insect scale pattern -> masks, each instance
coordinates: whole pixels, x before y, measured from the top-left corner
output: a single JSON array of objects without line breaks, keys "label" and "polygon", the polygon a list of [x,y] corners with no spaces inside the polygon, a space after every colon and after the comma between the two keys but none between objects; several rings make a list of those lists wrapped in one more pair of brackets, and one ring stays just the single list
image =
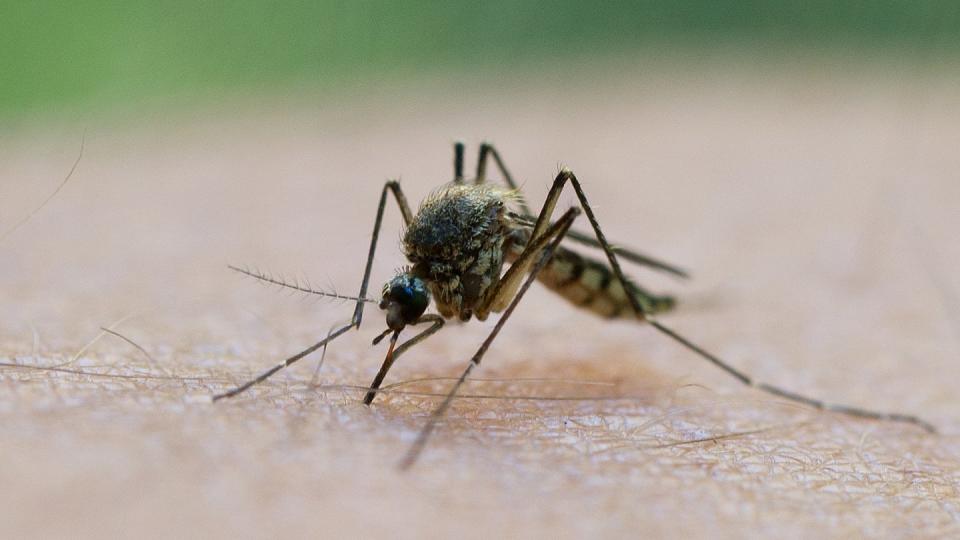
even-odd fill
[{"label": "insect scale pattern", "polygon": [[[653,294],[626,277],[619,263],[619,258],[681,277],[687,277],[685,270],[632,250],[612,246],[604,235],[577,177],[568,169],[560,170],[537,217],[529,209],[495,147],[481,144],[475,179],[467,184],[463,174],[464,145],[456,143],[454,155],[454,180],[428,196],[414,215],[398,182],[388,180],[381,193],[360,293],[354,298],[291,284],[248,270],[234,269],[261,280],[307,292],[357,301],[351,322],[330,332],[327,337],[242,385],[213,397],[217,400],[239,394],[361,324],[365,303],[376,303],[385,313],[387,329],[374,339],[374,345],[390,335],[387,355],[363,402],[372,403],[388,371],[402,353],[441,329],[446,319],[485,320],[492,312],[502,315],[439,406],[434,410],[400,465],[405,468],[413,464],[458,391],[485,354],[534,279],[574,304],[606,318],[630,318],[644,322],[745,384],[761,391],[819,409],[870,419],[910,423],[934,433],[934,426],[912,415],[878,412],[814,399],[756,380],[659,322],[654,316],[675,306],[673,297]],[[409,264],[383,286],[378,302],[367,297],[370,274],[389,192],[395,197],[405,223],[402,247]],[[573,187],[580,205],[551,220],[561,192],[568,183]],[[606,260],[593,259],[560,245],[564,239],[602,249]],[[502,187],[486,183],[486,166],[492,157],[507,185]],[[407,326],[430,324],[427,328],[397,347],[399,336]],[[570,229],[581,210],[590,224],[592,235]],[[439,314],[425,313],[432,300]]]}]

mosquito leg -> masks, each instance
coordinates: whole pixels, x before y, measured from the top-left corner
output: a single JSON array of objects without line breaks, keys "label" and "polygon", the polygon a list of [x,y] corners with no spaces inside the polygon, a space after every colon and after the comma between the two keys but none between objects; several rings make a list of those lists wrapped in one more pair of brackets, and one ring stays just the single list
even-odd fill
[{"label": "mosquito leg", "polygon": [[930,433],[937,433],[936,427],[917,416],[899,413],[893,413],[879,412],[846,405],[829,403],[807,397],[764,383],[756,383],[752,385],[765,392],[793,401],[806,404],[817,409],[839,413],[857,417],[875,420],[908,423],[916,425]]},{"label": "mosquito leg", "polygon": [[224,398],[229,398],[241,393],[253,386],[265,380],[277,372],[319,349],[325,346],[334,339],[354,327],[352,322],[331,333],[324,339],[279,363],[273,367],[267,370],[257,377],[235,388],[223,393],[219,394],[213,396],[212,400],[217,401]]},{"label": "mosquito leg", "polygon": [[454,144],[454,183],[461,184],[464,180],[463,172],[464,168],[464,143],[459,141]]},{"label": "mosquito leg", "polygon": [[[504,162],[495,147],[488,143],[482,143],[480,147],[477,165],[477,171],[475,183],[480,184],[484,183],[486,179],[486,170],[488,157],[492,157],[499,171],[508,187],[516,191],[521,191],[518,185],[506,167]],[[534,215],[524,199],[522,197],[518,203],[524,215],[530,217]]]},{"label": "mosquito leg", "polygon": [[550,220],[560,195],[563,185],[558,176],[548,195],[533,226],[530,235],[522,252],[499,281],[492,288],[485,299],[475,311],[478,317],[482,320],[491,312],[501,312],[515,295],[522,282],[523,277],[537,261],[532,254],[543,248],[543,242],[547,241],[545,234],[550,227],[556,227],[556,223],[550,226]]},{"label": "mosquito leg", "polygon": [[[688,271],[675,265],[660,260],[656,258],[622,246],[610,245],[616,254],[627,261],[659,271],[665,272],[687,280],[690,276]],[[596,248],[603,248],[593,235],[570,229],[566,238],[581,244]],[[510,217],[525,226],[532,227],[535,223],[535,219],[531,216],[526,216],[521,214],[511,213]]]},{"label": "mosquito leg", "polygon": [[386,205],[388,191],[393,193],[401,212],[405,224],[409,225],[414,218],[408,202],[400,187],[399,182],[392,180],[386,182],[381,192],[367,259],[358,299],[353,316],[352,322],[358,329],[362,320],[363,308],[365,303],[362,299],[366,298],[371,271],[384,212]]},{"label": "mosquito leg", "polygon": [[579,209],[571,208],[538,240],[544,240],[536,243],[531,242],[525,250],[525,254],[541,255],[531,272],[497,322],[491,332],[471,359],[466,368],[439,406],[433,411],[400,464],[400,469],[406,469],[414,464],[440,419],[449,408],[456,394],[474,368],[479,365],[484,355],[538,274],[546,264],[579,213]]},{"label": "mosquito leg", "polygon": [[887,413],[868,410],[856,407],[829,403],[809,397],[768,384],[756,381],[745,373],[731,366],[726,362],[667,327],[661,323],[648,317],[648,323],[659,331],[665,334],[729,374],[745,385],[773,395],[822,410],[836,412],[852,416],[876,420],[899,422],[914,424],[931,433],[936,433],[936,428],[931,424],[915,416],[898,413]]},{"label": "mosquito leg", "polygon": [[356,306],[350,323],[332,332],[324,339],[285,360],[266,371],[257,377],[229,391],[213,396],[213,401],[234,396],[265,380],[277,372],[320,348],[325,346],[334,339],[352,328],[359,328],[362,318],[364,305],[368,302],[366,297],[374,258],[388,193],[393,193],[406,224],[410,223],[413,217],[408,203],[397,181],[386,181],[380,196],[369,250],[359,294],[357,296]]},{"label": "mosquito leg", "polygon": [[385,358],[384,362],[375,378],[371,384],[370,388],[363,401],[365,405],[370,405],[375,398],[382,383],[387,373],[397,358],[404,352],[433,334],[439,331],[444,325],[444,319],[438,315],[432,314],[423,315],[415,324],[426,322],[430,322],[431,326],[405,342],[394,350],[392,346]]},{"label": "mosquito leg", "polygon": [[[620,246],[613,246],[614,251],[625,259],[639,265],[648,267],[652,269],[665,272],[681,278],[690,278],[689,273],[676,265],[665,262],[631,249]],[[520,191],[518,185],[511,175],[499,153],[494,146],[488,143],[483,143],[480,148],[477,167],[476,183],[484,183],[488,157],[492,157],[506,184],[512,189]],[[579,243],[598,248],[602,247],[592,235],[572,229],[567,233],[566,238]],[[522,214],[511,216],[521,222],[529,221],[532,225],[534,215],[522,196],[519,202]]]},{"label": "mosquito leg", "polygon": [[[822,410],[832,411],[857,417],[914,424],[929,432],[937,431],[932,425],[914,416],[897,413],[877,412],[849,406],[827,403],[770,385],[756,381],[751,377],[652,318],[643,308],[635,295],[628,295],[631,306],[638,317],[646,319],[653,327],[724,371],[745,385],[755,388],[766,393]],[[608,260],[615,275],[622,283],[626,283],[626,279],[619,264],[615,251],[606,239],[581,187],[580,183],[571,171],[564,169],[556,179],[545,206],[550,203],[551,196],[558,196],[563,184],[569,181],[572,185],[588,220]],[[541,226],[542,212],[535,228]]]},{"label": "mosquito leg", "polygon": [[[676,265],[662,261],[656,258],[622,246],[613,245],[609,247],[618,255],[624,259],[638,265],[647,267],[651,269],[667,273],[680,278],[689,279],[690,275],[688,271]],[[577,231],[571,230],[567,237],[579,243],[593,247],[602,248],[599,242],[587,234]]]}]

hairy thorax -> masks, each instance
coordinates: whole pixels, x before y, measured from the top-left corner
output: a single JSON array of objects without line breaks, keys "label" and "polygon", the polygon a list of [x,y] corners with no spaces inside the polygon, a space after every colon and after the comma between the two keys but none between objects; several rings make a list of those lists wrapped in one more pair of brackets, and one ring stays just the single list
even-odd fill
[{"label": "hairy thorax", "polygon": [[411,272],[428,283],[439,313],[445,317],[458,317],[462,320],[468,320],[475,314],[482,317],[486,314],[476,311],[487,298],[500,276],[504,261],[504,252],[513,228],[504,205],[515,197],[514,192],[489,185],[450,184],[435,192],[423,201],[416,215],[403,235],[403,247],[407,258],[412,264]]}]

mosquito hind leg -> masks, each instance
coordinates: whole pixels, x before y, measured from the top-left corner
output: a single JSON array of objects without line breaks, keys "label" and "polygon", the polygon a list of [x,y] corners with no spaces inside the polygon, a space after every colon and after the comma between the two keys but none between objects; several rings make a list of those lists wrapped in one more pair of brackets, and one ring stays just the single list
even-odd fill
[{"label": "mosquito hind leg", "polygon": [[409,224],[412,220],[413,216],[406,198],[398,182],[392,180],[385,183],[380,196],[370,245],[363,277],[357,298],[354,312],[349,323],[328,334],[327,337],[270,368],[258,376],[228,391],[213,396],[213,401],[234,396],[267,379],[274,374],[328,344],[337,337],[345,333],[352,328],[359,328],[362,318],[364,305],[368,300],[366,296],[382,222],[387,200],[388,193],[392,193],[399,207],[405,223]]},{"label": "mosquito hind leg", "polygon": [[[897,413],[880,412],[838,404],[834,404],[811,398],[758,381],[654,319],[644,308],[638,298],[628,295],[631,306],[638,318],[646,319],[652,327],[721,369],[745,385],[775,396],[822,410],[835,412],[862,418],[908,423],[918,426],[929,432],[936,432],[935,428],[927,422],[915,416]],[[566,182],[570,182],[601,247],[605,253],[616,278],[625,283],[626,279],[617,259],[616,250],[612,248],[603,233],[592,209],[587,200],[580,183],[571,170],[564,169],[555,180],[546,204],[550,204],[551,198],[559,196],[560,191]],[[541,221],[545,218],[542,213],[534,229],[542,226]]]},{"label": "mosquito hind leg", "polygon": [[[612,246],[616,253],[630,262],[685,279],[690,277],[689,273],[684,269],[676,265],[662,261],[656,258],[626,247],[618,246]],[[492,144],[484,143],[480,146],[475,183],[480,184],[485,182],[487,163],[488,158],[492,158],[499,171],[508,187],[522,194],[521,190],[507,168],[500,154]],[[581,232],[572,228],[566,235],[567,239],[592,247],[601,248],[600,244],[589,234]],[[518,203],[522,213],[517,217],[519,221],[532,221],[535,217],[525,200],[521,195]]]}]

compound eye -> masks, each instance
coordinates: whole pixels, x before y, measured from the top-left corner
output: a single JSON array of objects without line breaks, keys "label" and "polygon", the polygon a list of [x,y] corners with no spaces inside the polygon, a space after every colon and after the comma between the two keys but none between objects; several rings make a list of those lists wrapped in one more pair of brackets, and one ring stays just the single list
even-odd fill
[{"label": "compound eye", "polygon": [[426,309],[429,303],[429,297],[425,288],[413,286],[405,286],[391,295],[393,299],[402,306],[402,314],[404,319],[409,322],[412,322],[419,318]]},{"label": "compound eye", "polygon": [[408,304],[414,300],[415,292],[413,288],[409,285],[394,285],[389,292],[391,298],[395,301],[402,304]]},{"label": "compound eye", "polygon": [[411,324],[417,321],[427,308],[430,300],[429,293],[423,281],[408,274],[400,274],[391,280],[384,288],[384,292],[380,307],[388,311],[388,325],[392,328],[401,328],[407,324]]}]

